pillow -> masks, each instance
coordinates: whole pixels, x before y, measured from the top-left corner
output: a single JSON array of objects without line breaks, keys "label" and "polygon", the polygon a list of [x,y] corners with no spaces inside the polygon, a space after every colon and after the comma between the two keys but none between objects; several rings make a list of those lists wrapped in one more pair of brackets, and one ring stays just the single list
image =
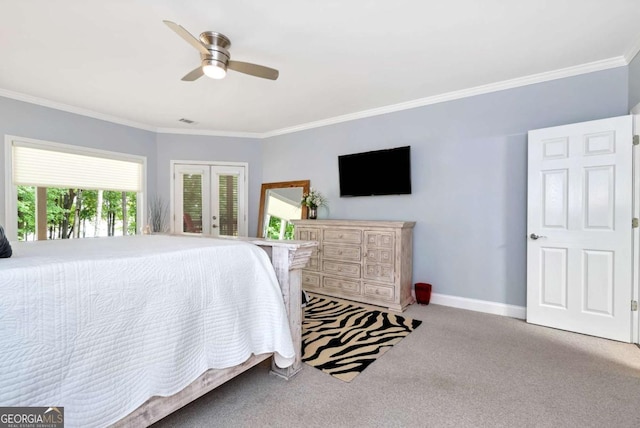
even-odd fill
[{"label": "pillow", "polygon": [[0,224],[0,258],[7,258],[11,257],[12,253],[12,249],[9,242],[7,237],[6,236],[3,228]]}]

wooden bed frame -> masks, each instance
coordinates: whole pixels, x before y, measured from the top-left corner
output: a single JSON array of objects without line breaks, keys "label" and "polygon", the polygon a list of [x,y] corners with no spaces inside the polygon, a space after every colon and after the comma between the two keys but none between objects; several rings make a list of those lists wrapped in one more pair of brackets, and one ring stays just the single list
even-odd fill
[{"label": "wooden bed frame", "polygon": [[[259,246],[265,250],[269,255],[282,291],[296,353],[295,361],[290,367],[284,368],[277,367],[272,359],[271,372],[288,380],[302,369],[301,352],[302,315],[301,298],[301,270],[308,262],[313,249],[318,245],[316,241],[279,241],[256,238],[238,238],[234,237],[224,239],[242,240]],[[240,374],[272,356],[268,354],[254,355],[242,364],[226,369],[211,369],[204,373],[181,391],[171,396],[165,397],[153,396],[137,409],[111,426],[115,427],[144,427],[149,426]]]}]

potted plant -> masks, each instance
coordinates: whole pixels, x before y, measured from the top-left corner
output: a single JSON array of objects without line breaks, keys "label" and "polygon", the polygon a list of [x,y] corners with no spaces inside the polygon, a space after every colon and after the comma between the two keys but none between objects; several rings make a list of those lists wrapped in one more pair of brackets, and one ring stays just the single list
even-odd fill
[{"label": "potted plant", "polygon": [[312,188],[311,187],[309,193],[304,193],[301,201],[301,205],[308,207],[308,219],[317,219],[317,211],[318,207],[327,205],[326,199],[321,193],[317,191]]}]

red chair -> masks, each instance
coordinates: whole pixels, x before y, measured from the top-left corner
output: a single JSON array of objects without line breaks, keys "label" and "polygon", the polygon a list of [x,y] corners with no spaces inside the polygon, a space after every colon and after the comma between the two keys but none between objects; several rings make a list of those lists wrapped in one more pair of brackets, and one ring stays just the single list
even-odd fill
[{"label": "red chair", "polygon": [[189,213],[184,213],[183,216],[183,232],[190,233],[200,233],[201,231],[201,226],[196,225],[193,221]]}]

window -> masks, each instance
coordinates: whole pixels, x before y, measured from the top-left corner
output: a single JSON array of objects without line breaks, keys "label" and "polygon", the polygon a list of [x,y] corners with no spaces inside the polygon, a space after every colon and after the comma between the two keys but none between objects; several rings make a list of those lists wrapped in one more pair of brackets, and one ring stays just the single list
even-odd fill
[{"label": "window", "polygon": [[143,222],[143,196],[145,185],[146,161],[144,157],[7,136],[5,148],[7,170],[6,179],[7,204],[6,209],[6,229],[10,239],[58,239],[135,234]]},{"label": "window", "polygon": [[[137,193],[129,192],[59,188],[46,188],[31,186],[18,186],[18,219],[18,240],[23,241],[41,239],[66,239],[92,237],[131,235],[136,234],[137,228]],[[37,218],[36,202],[40,197],[46,205],[46,211],[42,219]],[[44,221],[41,231],[37,234],[36,224]]]}]

